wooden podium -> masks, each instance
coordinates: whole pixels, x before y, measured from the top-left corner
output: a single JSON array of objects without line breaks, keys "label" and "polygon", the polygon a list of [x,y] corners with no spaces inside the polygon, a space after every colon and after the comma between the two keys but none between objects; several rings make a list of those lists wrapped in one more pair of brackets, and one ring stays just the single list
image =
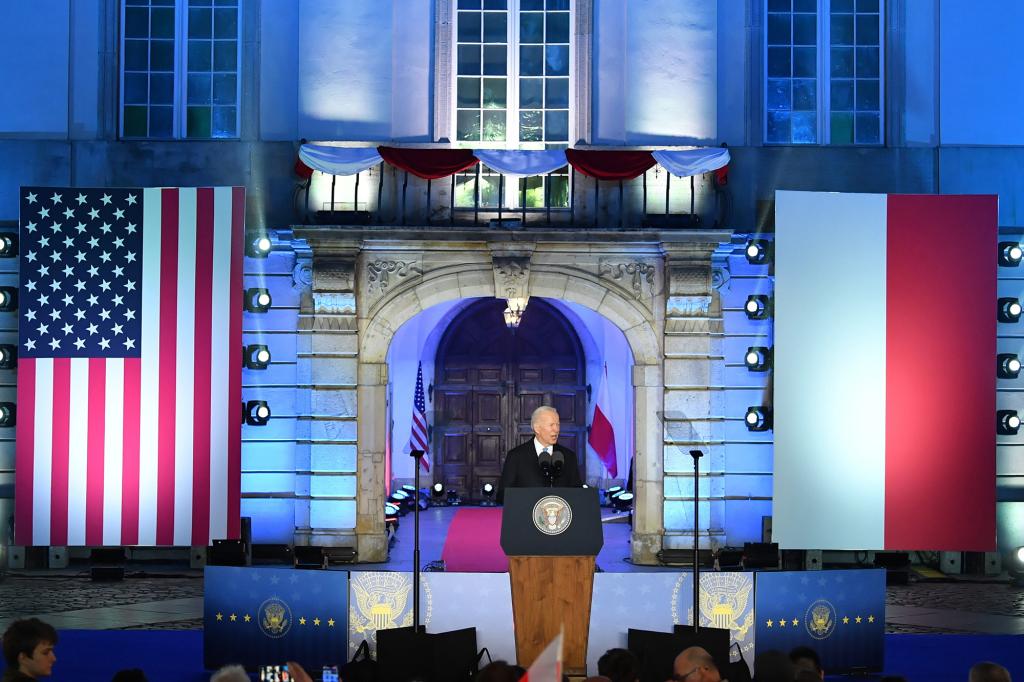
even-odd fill
[{"label": "wooden podium", "polygon": [[596,489],[572,488],[519,488],[506,490],[502,522],[501,543],[509,562],[517,661],[520,666],[528,667],[559,632],[564,631],[563,660],[565,673],[585,676],[595,558],[604,543]]}]

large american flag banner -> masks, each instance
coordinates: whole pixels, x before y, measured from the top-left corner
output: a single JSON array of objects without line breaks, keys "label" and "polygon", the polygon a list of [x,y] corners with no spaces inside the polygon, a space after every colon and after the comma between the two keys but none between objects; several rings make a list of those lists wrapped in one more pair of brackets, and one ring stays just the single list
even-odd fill
[{"label": "large american flag banner", "polygon": [[416,384],[413,405],[410,438],[407,448],[410,453],[416,450],[424,451],[425,455],[419,458],[420,465],[429,473],[430,467],[429,461],[426,455],[429,451],[428,422],[426,412],[425,394],[423,384],[422,361],[418,365]]},{"label": "large american flag banner", "polygon": [[58,189],[23,187],[20,199],[20,279],[15,531],[17,545],[88,546],[113,545],[207,545],[212,538],[238,538],[240,521],[241,325],[244,188]]}]

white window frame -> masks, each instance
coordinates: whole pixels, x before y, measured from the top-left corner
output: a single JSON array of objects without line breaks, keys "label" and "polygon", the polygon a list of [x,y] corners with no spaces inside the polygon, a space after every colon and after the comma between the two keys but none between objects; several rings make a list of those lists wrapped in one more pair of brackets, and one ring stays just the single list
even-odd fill
[{"label": "white window frame", "polygon": [[[817,36],[816,119],[818,134],[816,143],[800,143],[791,141],[775,142],[768,140],[768,120],[769,116],[768,101],[768,0],[764,0],[762,10],[762,67],[761,72],[762,144],[766,146],[816,146],[831,145],[831,8],[832,0],[817,0]],[[870,143],[860,142],[845,143],[836,146],[873,147],[886,146],[886,80],[885,76],[886,40],[885,26],[886,0],[879,0],[879,141]],[[794,46],[791,35],[790,47]]]},{"label": "white window frame", "polygon": [[[148,111],[152,105],[147,101],[147,136],[126,136],[124,131],[125,89],[125,63],[126,37],[125,33],[127,1],[121,0],[119,18],[119,36],[118,131],[119,140],[220,140],[233,141],[241,138],[242,59],[244,0],[237,0],[237,11],[238,33],[236,41],[236,116],[235,135],[228,137],[187,137],[187,88],[188,24],[188,11],[190,7],[188,0],[174,0],[175,20],[173,88],[173,102],[172,131],[170,137],[155,137],[149,134]],[[215,3],[211,3],[211,10],[216,9]]]}]

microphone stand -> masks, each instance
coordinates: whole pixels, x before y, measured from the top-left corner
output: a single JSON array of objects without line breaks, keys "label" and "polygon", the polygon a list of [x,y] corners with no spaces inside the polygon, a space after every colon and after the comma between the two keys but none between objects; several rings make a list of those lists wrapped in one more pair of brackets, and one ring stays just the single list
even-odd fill
[{"label": "microphone stand", "polygon": [[693,555],[693,626],[696,633],[700,627],[700,604],[699,600],[700,580],[699,553],[698,541],[699,525],[698,517],[699,511],[699,459],[704,455],[701,451],[696,449],[688,451],[693,460],[694,474],[693,473],[694,489],[693,514],[694,524]]},{"label": "microphone stand", "polygon": [[419,523],[420,511],[420,459],[426,454],[421,450],[412,450],[410,454],[414,459],[414,481],[415,491],[414,524],[413,576],[413,633],[420,633],[420,598],[419,591],[421,578],[420,573],[420,527]]}]

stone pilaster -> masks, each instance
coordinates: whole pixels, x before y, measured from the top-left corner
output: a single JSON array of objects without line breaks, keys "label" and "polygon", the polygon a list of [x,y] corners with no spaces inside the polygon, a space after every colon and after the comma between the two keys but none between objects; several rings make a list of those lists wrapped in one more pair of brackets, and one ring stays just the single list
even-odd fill
[{"label": "stone pilaster", "polygon": [[633,563],[652,564],[657,562],[656,554],[662,549],[663,521],[663,477],[662,454],[663,446],[662,427],[657,416],[662,413],[663,389],[663,371],[660,365],[634,365],[633,376],[635,410],[634,515],[634,525],[631,540],[631,556]]},{"label": "stone pilaster", "polygon": [[384,492],[386,445],[386,397],[388,376],[387,365],[383,363],[359,363],[357,401],[360,418],[358,427],[357,480],[359,493],[356,521],[359,561],[387,561],[388,551],[384,519]]}]

